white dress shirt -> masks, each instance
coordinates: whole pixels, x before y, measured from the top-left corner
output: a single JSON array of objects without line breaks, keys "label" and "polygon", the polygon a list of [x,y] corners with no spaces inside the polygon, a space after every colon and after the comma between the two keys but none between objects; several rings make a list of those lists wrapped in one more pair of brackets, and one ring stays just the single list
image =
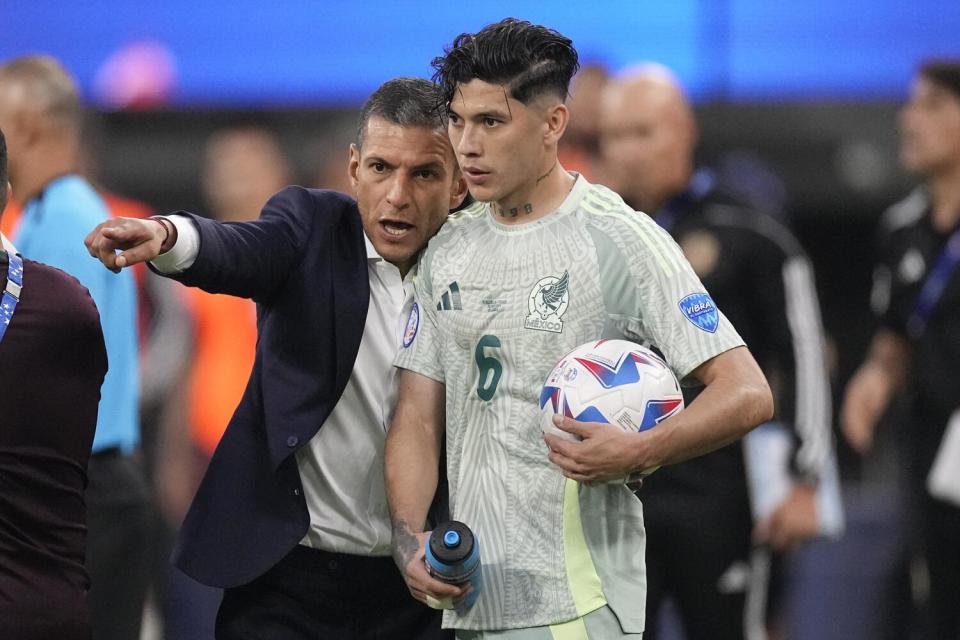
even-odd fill
[{"label": "white dress shirt", "polygon": [[[333,552],[370,556],[390,556],[391,529],[384,484],[383,459],[386,431],[392,420],[397,394],[397,372],[392,363],[401,342],[406,320],[413,302],[412,287],[404,284],[397,267],[381,258],[365,235],[370,291],[368,312],[360,346],[351,376],[341,397],[321,429],[296,455],[311,525],[300,544]],[[171,250],[151,262],[161,273],[176,273],[192,265],[199,251],[199,234],[189,218],[175,215],[168,218],[177,227],[178,239]]]}]

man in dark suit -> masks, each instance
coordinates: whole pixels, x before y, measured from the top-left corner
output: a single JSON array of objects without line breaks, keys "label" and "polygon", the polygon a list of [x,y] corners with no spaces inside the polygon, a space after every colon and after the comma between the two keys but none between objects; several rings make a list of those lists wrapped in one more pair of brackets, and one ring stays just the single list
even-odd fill
[{"label": "man in dark suit", "polygon": [[435,612],[412,600],[390,558],[391,534],[383,483],[382,451],[397,392],[393,362],[413,300],[407,277],[417,254],[466,194],[438,109],[439,99],[433,84],[421,79],[396,79],[381,85],[362,109],[357,142],[350,148],[349,173],[357,200],[333,191],[288,187],[269,199],[257,222],[217,223],[185,212],[151,221],[119,219],[99,225],[86,239],[88,250],[113,271],[149,259],[154,269],[188,285],[254,299],[258,305],[258,339],[255,362],[248,386],[220,444],[186,518],[174,554],[175,564],[198,581],[226,589],[216,625],[219,638],[446,638]]},{"label": "man in dark suit", "polygon": [[[75,278],[55,268],[20,257],[11,243],[1,235],[0,261],[0,473],[0,636],[25,640],[90,638],[89,579],[85,563],[87,535],[85,495],[87,468],[96,426],[100,391],[107,368],[106,349],[98,311],[88,291]],[[5,138],[0,131],[0,216],[10,196]]]}]

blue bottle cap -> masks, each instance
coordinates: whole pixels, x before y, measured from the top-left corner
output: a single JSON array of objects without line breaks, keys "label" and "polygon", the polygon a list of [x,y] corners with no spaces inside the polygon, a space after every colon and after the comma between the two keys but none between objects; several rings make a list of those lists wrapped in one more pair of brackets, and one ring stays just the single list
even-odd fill
[{"label": "blue bottle cap", "polygon": [[440,564],[453,566],[463,562],[478,550],[473,532],[463,523],[456,521],[448,521],[437,526],[430,535],[428,546],[428,560],[432,559]]},{"label": "blue bottle cap", "polygon": [[444,545],[449,548],[453,548],[459,546],[461,539],[460,534],[456,531],[450,530],[444,533],[443,541]]}]

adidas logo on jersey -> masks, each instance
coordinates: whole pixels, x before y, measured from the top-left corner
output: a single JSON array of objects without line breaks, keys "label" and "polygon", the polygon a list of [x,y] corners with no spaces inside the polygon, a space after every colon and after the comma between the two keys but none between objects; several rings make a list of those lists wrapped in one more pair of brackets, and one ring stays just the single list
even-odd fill
[{"label": "adidas logo on jersey", "polygon": [[463,310],[461,299],[459,286],[457,282],[455,281],[448,285],[447,289],[443,294],[440,301],[437,304],[436,308],[438,311],[447,310]]}]

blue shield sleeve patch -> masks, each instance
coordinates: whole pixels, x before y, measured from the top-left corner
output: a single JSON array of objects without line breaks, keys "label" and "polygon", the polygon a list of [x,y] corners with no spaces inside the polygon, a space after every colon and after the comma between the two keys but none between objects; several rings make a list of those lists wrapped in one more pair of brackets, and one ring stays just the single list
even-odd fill
[{"label": "blue shield sleeve patch", "polygon": [[695,293],[686,296],[678,302],[680,309],[686,318],[698,328],[709,333],[715,333],[719,324],[719,312],[711,297],[706,293]]},{"label": "blue shield sleeve patch", "polygon": [[409,315],[405,330],[402,343],[404,348],[408,348],[413,342],[418,332],[419,324],[419,309],[418,304],[414,302]]}]

